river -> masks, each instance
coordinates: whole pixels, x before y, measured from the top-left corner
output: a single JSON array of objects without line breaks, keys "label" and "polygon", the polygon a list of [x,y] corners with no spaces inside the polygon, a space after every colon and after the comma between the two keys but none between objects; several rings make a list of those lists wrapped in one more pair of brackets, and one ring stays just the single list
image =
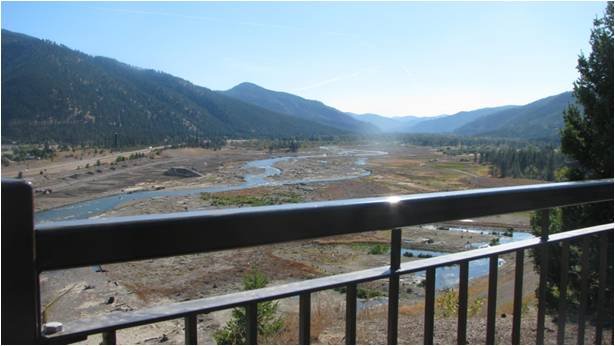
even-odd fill
[{"label": "river", "polygon": [[358,158],[352,163],[359,168],[366,164],[368,157],[384,155],[388,153],[381,151],[350,149],[343,149],[335,147],[320,147],[328,153],[317,155],[295,156],[287,156],[258,160],[249,161],[242,166],[247,173],[243,175],[244,183],[233,185],[221,185],[199,188],[184,188],[169,190],[150,190],[125,193],[93,199],[35,213],[35,223],[41,223],[91,218],[109,211],[123,203],[165,196],[186,196],[198,194],[240,190],[263,186],[274,186],[305,183],[330,182],[357,178],[371,175],[371,171],[361,168],[358,174],[353,175],[322,178],[306,178],[287,180],[272,180],[267,178],[281,175],[282,171],[275,167],[276,163],[292,159],[298,160],[321,157],[350,156]]}]

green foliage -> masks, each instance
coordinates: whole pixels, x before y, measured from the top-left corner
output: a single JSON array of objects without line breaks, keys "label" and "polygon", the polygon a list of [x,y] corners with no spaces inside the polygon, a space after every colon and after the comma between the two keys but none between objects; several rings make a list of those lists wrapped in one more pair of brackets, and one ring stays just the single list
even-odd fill
[{"label": "green foliage", "polygon": [[494,238],[490,240],[489,245],[491,246],[495,246],[500,244],[500,239],[498,238]]},{"label": "green foliage", "polygon": [[[563,153],[575,161],[566,168],[557,173],[562,180],[579,180],[609,178],[613,178],[613,96],[614,92],[613,83],[613,2],[608,2],[604,17],[595,20],[590,39],[592,51],[589,56],[580,55],[577,66],[580,76],[574,84],[574,94],[581,107],[570,105],[564,114],[565,125],[561,132],[561,145]],[[549,247],[549,259],[547,275],[547,293],[546,298],[547,308],[553,312],[557,309],[560,290],[565,291],[571,313],[579,306],[581,287],[585,284],[589,285],[589,298],[587,304],[587,314],[596,313],[598,290],[598,275],[589,275],[589,282],[582,282],[580,274],[580,261],[581,251],[578,242],[573,242],[570,249],[569,264],[569,285],[564,288],[559,286],[560,261],[561,247],[553,245]],[[556,233],[593,225],[613,222],[613,202],[608,202],[553,209],[546,214],[536,213],[531,220],[534,234],[539,235],[544,232]],[[591,240],[589,255],[589,268],[599,268],[599,239],[595,238]],[[611,232],[607,244],[609,263],[607,282],[613,282],[613,237]],[[607,288],[605,306],[613,306],[613,295],[612,288]],[[541,268],[540,253],[535,249],[532,253],[537,269]],[[612,309],[607,309],[607,321],[613,321]]]},{"label": "green foliage", "polygon": [[304,199],[300,194],[290,193],[279,193],[271,195],[260,196],[244,195],[222,195],[211,193],[202,193],[201,196],[202,199],[209,202],[213,206],[219,207],[238,206],[261,206],[294,203],[301,203]]},{"label": "green foliage", "polygon": [[478,149],[479,157],[479,163],[489,163],[493,164],[495,169],[492,174],[501,177],[526,178],[538,179],[550,181],[555,180],[555,172],[566,163],[565,157],[560,151],[549,146],[544,147],[528,146],[525,148],[515,148],[507,146],[500,146],[496,147],[486,147]]},{"label": "green foliage", "polygon": [[[234,308],[231,313],[231,318],[223,328],[214,332],[213,337],[217,344],[247,344],[247,327],[248,323],[245,308]],[[257,304],[257,322],[258,335],[262,337],[267,337],[275,334],[282,330],[284,326],[283,321],[277,314],[278,306],[277,302],[270,301]],[[254,270],[247,274],[243,279],[244,290],[251,290],[265,287],[268,281],[264,274]]]},{"label": "green foliage", "polygon": [[[369,299],[378,297],[383,296],[383,293],[377,290],[369,288],[357,287],[357,298],[364,299]],[[344,286],[342,287],[338,287],[333,289],[333,290],[342,294],[346,294],[346,287]]]},{"label": "green foliage", "polygon": [[276,150],[283,150],[289,152],[297,152],[301,146],[301,141],[294,139],[277,139],[269,141],[267,149],[270,153]]},{"label": "green foliage", "polygon": [[[451,289],[446,289],[439,294],[436,299],[436,311],[438,316],[444,318],[457,316],[458,306],[458,291]],[[479,297],[468,303],[468,317],[472,317],[479,313],[484,304],[485,299]]]},{"label": "green foliage", "polygon": [[48,145],[39,146],[27,145],[20,145],[12,148],[10,153],[5,153],[2,155],[3,159],[14,161],[20,161],[38,159],[53,159],[56,155],[55,150]]},{"label": "green foliage", "polygon": [[373,255],[379,255],[388,253],[390,249],[390,246],[386,244],[375,244],[369,247],[368,254]]}]

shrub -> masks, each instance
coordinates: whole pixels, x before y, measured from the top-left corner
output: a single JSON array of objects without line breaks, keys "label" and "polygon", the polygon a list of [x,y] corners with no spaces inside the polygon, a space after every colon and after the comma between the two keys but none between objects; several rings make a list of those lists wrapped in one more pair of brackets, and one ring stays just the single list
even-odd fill
[{"label": "shrub", "polygon": [[[458,305],[458,292],[451,289],[447,289],[442,292],[436,299],[436,304],[437,312],[438,316],[443,317],[452,317],[457,315]],[[472,317],[476,315],[481,309],[484,303],[484,298],[477,298],[468,304],[468,317]]]},{"label": "shrub", "polygon": [[383,244],[376,244],[372,246],[371,246],[368,251],[368,254],[373,255],[379,255],[384,254],[389,252],[389,245]]},{"label": "shrub", "polygon": [[[214,332],[213,337],[217,344],[247,344],[247,318],[245,308],[236,308],[232,310],[232,317],[227,323],[225,327]],[[283,320],[277,315],[278,307],[278,302],[269,301],[257,304],[257,322],[258,335],[264,337],[271,336],[279,332],[283,329]],[[252,271],[245,276],[243,280],[244,290],[250,290],[265,287],[268,282],[267,278],[261,273],[257,271]]]}]

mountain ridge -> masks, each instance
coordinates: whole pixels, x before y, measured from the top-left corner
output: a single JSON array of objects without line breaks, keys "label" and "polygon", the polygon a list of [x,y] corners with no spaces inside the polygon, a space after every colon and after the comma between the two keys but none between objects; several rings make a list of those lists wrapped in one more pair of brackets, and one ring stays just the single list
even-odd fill
[{"label": "mountain ridge", "polygon": [[149,69],[137,68],[110,58],[88,55],[65,46],[2,29],[2,124],[3,140],[15,140],[23,142],[36,142],[51,141],[75,143],[88,142],[105,143],[114,132],[135,143],[161,143],[167,141],[184,141],[191,138],[224,136],[232,138],[341,135],[349,132],[309,121],[270,111],[226,96],[169,74]]},{"label": "mountain ridge", "polygon": [[431,117],[404,116],[392,118],[370,113],[358,114],[343,112],[316,100],[310,100],[286,92],[270,90],[253,83],[243,82],[226,91],[215,91],[163,72],[132,66],[107,57],[92,56],[56,43],[2,29],[2,123],[3,141],[38,142],[42,141],[107,143],[115,132],[135,143],[156,143],[214,137],[243,138],[274,137],[312,137],[385,132],[406,133],[450,133],[455,135],[555,139],[563,125],[563,109],[573,101],[570,91],[534,101],[525,105],[490,107]]},{"label": "mountain ridge", "polygon": [[372,133],[378,131],[376,127],[357,120],[347,114],[325,104],[317,100],[311,100],[289,93],[281,91],[274,91],[249,82],[243,82],[228,90],[218,92],[225,95],[272,111],[290,115],[301,119],[310,120],[327,126],[359,133]]}]

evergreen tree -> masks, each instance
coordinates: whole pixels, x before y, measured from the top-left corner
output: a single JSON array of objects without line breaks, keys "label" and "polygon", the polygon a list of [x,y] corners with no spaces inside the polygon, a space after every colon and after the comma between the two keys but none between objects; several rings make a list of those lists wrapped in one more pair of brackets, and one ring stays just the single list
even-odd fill
[{"label": "evergreen tree", "polygon": [[[613,36],[613,2],[608,2],[604,17],[595,20],[590,39],[592,51],[588,57],[581,55],[578,60],[579,79],[574,83],[574,95],[583,109],[570,105],[564,113],[565,125],[561,132],[561,142],[562,152],[575,161],[564,172],[564,178],[571,181],[579,180],[609,178],[613,178]],[[613,222],[613,202],[607,202],[551,210],[548,215],[549,233],[561,232],[593,225]],[[579,243],[571,243],[569,274],[569,286],[565,288],[567,299],[573,307],[578,306],[581,286],[586,283],[581,282],[580,250]],[[560,290],[565,289],[559,287],[560,259],[558,246],[552,246],[550,250],[550,259],[547,277],[547,309],[556,310]],[[594,313],[597,307],[598,275],[590,275],[588,284],[590,291],[587,308],[587,313]],[[599,260],[599,239],[592,239],[590,251],[590,269],[598,268]],[[613,237],[611,233],[607,248],[609,253],[608,281],[612,282]],[[545,224],[537,213],[532,220],[535,234],[541,234],[541,225]],[[606,292],[607,301],[605,306],[613,307],[613,292]],[[612,322],[613,315],[612,309],[608,309],[608,320]],[[536,260],[536,266],[540,268],[540,261]],[[538,253],[534,252],[534,258],[538,259]]]}]

